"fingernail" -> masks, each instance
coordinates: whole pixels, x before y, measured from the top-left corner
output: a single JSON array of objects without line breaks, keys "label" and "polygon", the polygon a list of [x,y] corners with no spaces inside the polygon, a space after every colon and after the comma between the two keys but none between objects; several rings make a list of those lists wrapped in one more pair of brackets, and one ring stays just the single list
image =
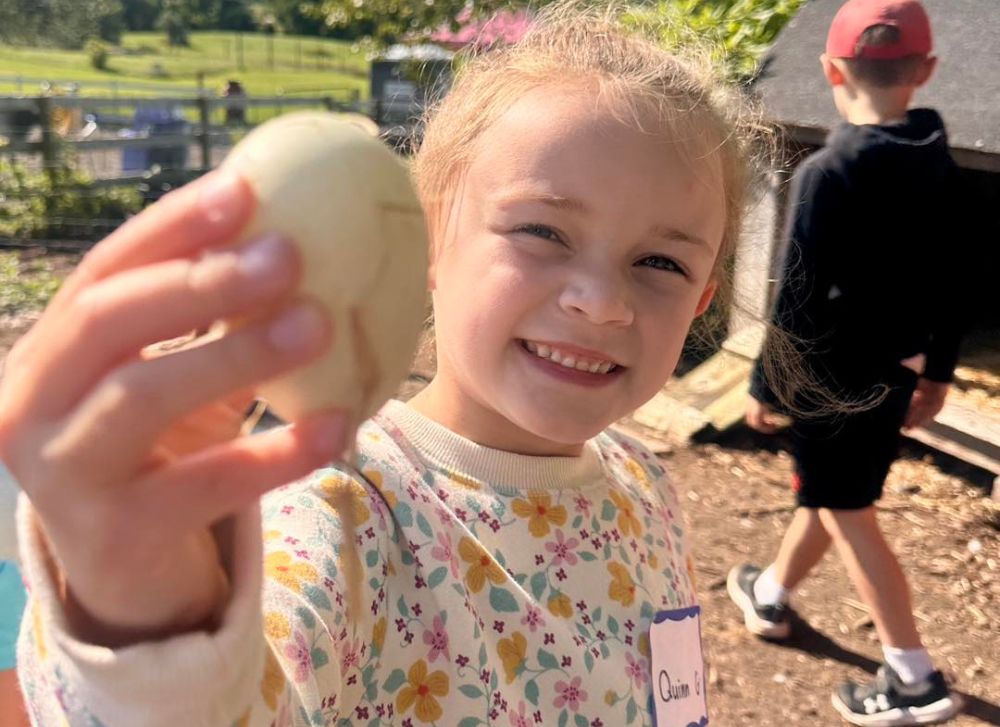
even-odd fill
[{"label": "fingernail", "polygon": [[343,413],[332,414],[320,416],[311,423],[311,442],[314,449],[323,454],[329,454],[339,452],[345,447],[344,440],[348,425],[348,416]]},{"label": "fingernail", "polygon": [[240,216],[244,213],[247,202],[247,195],[242,193],[241,187],[244,183],[240,177],[232,172],[223,170],[211,173],[205,180],[199,190],[199,203],[205,212],[207,223],[214,225],[220,225]]},{"label": "fingernail", "polygon": [[326,325],[322,315],[314,306],[307,304],[301,304],[282,314],[271,326],[268,332],[268,337],[271,343],[278,349],[284,351],[296,351],[312,348],[322,338]]},{"label": "fingernail", "polygon": [[281,277],[288,267],[287,263],[289,256],[289,244],[276,234],[269,234],[249,244],[240,251],[238,264],[238,268],[241,275],[250,281],[258,281],[265,282]]}]

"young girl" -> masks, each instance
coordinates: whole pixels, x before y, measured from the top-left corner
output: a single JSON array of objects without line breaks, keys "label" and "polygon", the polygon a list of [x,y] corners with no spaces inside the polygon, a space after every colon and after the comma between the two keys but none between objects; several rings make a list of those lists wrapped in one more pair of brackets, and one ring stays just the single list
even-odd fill
[{"label": "young girl", "polygon": [[[359,467],[326,466],[345,449],[349,424],[334,411],[256,437],[234,439],[253,384],[308,361],[338,336],[313,306],[290,300],[299,265],[289,244],[268,237],[237,252],[223,250],[252,214],[253,201],[243,181],[215,173],[181,190],[120,229],[85,259],[41,320],[11,355],[3,382],[0,451],[28,496],[19,519],[33,603],[21,642],[22,681],[35,721],[45,725],[651,725],[704,724],[704,678],[689,557],[675,491],[658,461],[638,444],[606,428],[657,393],[673,371],[690,324],[710,303],[740,227],[746,177],[744,149],[726,97],[702,70],[629,33],[614,18],[553,9],[520,44],[470,61],[429,123],[414,169],[432,233],[431,273],[439,367],[433,381],[408,404],[393,400],[358,432]],[[211,343],[150,357],[143,348],[224,317],[277,308],[272,320]],[[353,527],[341,527],[345,492]]]}]

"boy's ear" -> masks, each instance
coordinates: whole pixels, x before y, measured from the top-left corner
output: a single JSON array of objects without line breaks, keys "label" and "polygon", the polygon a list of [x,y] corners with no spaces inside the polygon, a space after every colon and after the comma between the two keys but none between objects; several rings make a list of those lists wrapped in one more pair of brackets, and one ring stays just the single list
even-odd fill
[{"label": "boy's ear", "polygon": [[831,87],[835,87],[843,85],[846,80],[843,68],[836,59],[830,57],[825,53],[820,56],[820,60],[826,80]]},{"label": "boy's ear", "polygon": [[915,81],[915,86],[921,86],[928,82],[933,74],[936,68],[938,60],[936,56],[929,56],[921,62],[916,74]]},{"label": "boy's ear", "polygon": [[718,286],[717,281],[713,278],[705,287],[702,293],[695,310],[695,317],[702,315],[708,308],[717,290]]}]

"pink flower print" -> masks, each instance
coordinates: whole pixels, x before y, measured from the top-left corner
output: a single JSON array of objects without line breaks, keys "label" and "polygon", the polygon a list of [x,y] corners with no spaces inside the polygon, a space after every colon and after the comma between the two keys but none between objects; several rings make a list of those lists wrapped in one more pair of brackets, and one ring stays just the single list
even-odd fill
[{"label": "pink flower print", "polygon": [[525,616],[521,620],[521,624],[527,626],[533,634],[540,626],[545,626],[545,621],[541,609],[530,603],[527,607]]},{"label": "pink flower print", "polygon": [[363,644],[360,639],[350,639],[343,648],[342,666],[345,673],[350,669],[358,667],[360,662],[360,655],[363,650]]},{"label": "pink flower print", "polygon": [[574,499],[574,503],[576,511],[581,513],[586,516],[590,517],[590,509],[592,504],[589,498],[582,495],[577,495]]},{"label": "pink flower print", "polygon": [[579,711],[580,703],[586,701],[588,697],[588,693],[580,688],[582,677],[576,676],[568,683],[561,681],[556,682],[555,689],[559,694],[552,704],[557,708],[562,708],[567,705],[571,711],[575,712]]},{"label": "pink flower print", "polygon": [[519,703],[517,711],[510,711],[508,715],[511,727],[532,727],[532,723],[530,717],[525,712],[526,707],[525,703],[522,699]]},{"label": "pink flower print", "polygon": [[627,665],[625,670],[627,675],[632,679],[637,687],[642,687],[645,683],[647,679],[647,665],[645,659],[636,660],[633,656],[631,652],[626,652]]},{"label": "pink flower print", "polygon": [[446,660],[450,660],[450,655],[448,650],[449,642],[449,638],[445,629],[445,625],[440,615],[436,615],[433,620],[432,628],[424,631],[423,636],[423,640],[425,644],[431,647],[428,657],[428,662],[434,662],[442,654]]},{"label": "pink flower print", "polygon": [[449,563],[450,571],[453,578],[457,579],[459,576],[458,559],[453,550],[450,536],[445,533],[439,532],[437,536],[438,545],[432,548],[431,553],[432,557],[439,561]]},{"label": "pink flower print", "polygon": [[545,549],[555,555],[553,563],[558,564],[564,562],[572,566],[578,562],[577,556],[572,552],[580,543],[579,539],[573,538],[566,539],[561,529],[555,531],[555,540],[545,543]]},{"label": "pink flower print", "polygon": [[294,634],[294,643],[286,643],[283,653],[295,663],[295,671],[292,679],[297,683],[302,683],[309,677],[312,665],[309,645],[306,641],[304,635],[297,630]]}]

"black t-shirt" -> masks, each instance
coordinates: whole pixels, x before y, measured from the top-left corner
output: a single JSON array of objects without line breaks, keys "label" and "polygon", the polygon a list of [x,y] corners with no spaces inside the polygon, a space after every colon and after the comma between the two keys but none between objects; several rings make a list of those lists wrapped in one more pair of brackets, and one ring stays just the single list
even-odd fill
[{"label": "black t-shirt", "polygon": [[[961,333],[962,303],[960,268],[966,259],[967,235],[962,231],[957,169],[949,153],[946,132],[940,116],[931,109],[913,109],[900,124],[876,125],[842,124],[831,133],[827,146],[803,162],[791,180],[785,235],[787,250],[772,322],[793,335],[812,375],[834,392],[859,393],[886,381],[902,359],[926,353],[925,378],[948,382],[954,373]],[[758,360],[750,389],[755,398],[774,404],[777,400]]]}]

